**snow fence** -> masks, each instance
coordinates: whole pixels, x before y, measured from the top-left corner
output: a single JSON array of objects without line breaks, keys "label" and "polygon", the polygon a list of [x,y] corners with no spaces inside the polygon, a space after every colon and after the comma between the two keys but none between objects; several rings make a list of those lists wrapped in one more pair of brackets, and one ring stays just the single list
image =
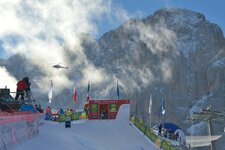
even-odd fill
[{"label": "snow fence", "polygon": [[39,127],[42,123],[43,125],[44,116],[43,114],[37,113],[35,114],[27,114],[11,116],[0,116],[0,150],[7,150],[14,149],[17,145],[22,143],[36,136],[39,132]]}]

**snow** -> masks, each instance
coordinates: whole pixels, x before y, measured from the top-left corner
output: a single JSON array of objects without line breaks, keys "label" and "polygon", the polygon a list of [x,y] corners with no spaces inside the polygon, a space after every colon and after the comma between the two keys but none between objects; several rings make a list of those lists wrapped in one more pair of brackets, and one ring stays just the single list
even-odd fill
[{"label": "snow", "polygon": [[70,150],[122,150],[156,150],[157,148],[142,135],[138,132],[133,127],[129,125],[129,105],[122,105],[119,112],[116,120],[86,120],[79,122],[75,122],[71,124],[71,128],[65,128],[65,123],[60,123],[45,121],[44,124],[40,127],[40,131],[37,137],[34,138],[29,141],[18,146],[15,150],[38,150],[42,149],[63,150],[63,149]]},{"label": "snow", "polygon": [[[200,22],[205,20],[205,17],[202,15],[193,11],[185,9],[175,8],[164,8],[160,10],[164,11],[163,10],[167,12],[167,13],[171,13],[171,18],[173,22],[173,24],[187,24],[194,25],[199,23]],[[177,15],[174,15],[175,14]]]},{"label": "snow", "polygon": [[187,129],[188,133],[193,136],[194,135],[199,135],[200,133],[200,129],[201,129],[205,126],[205,122],[198,122],[200,123],[193,124]]},{"label": "snow", "polygon": [[225,58],[221,58],[223,59],[217,60],[212,64],[213,67],[218,68],[224,68],[225,66]]}]

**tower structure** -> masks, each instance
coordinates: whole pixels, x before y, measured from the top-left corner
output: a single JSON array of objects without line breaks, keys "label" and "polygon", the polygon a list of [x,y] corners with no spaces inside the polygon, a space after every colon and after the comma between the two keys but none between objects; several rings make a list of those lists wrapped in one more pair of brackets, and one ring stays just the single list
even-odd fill
[{"label": "tower structure", "polygon": [[[211,105],[206,109],[202,109],[202,111],[198,112],[194,112],[190,119],[192,121],[207,121],[208,125],[208,134],[211,135],[209,136],[214,135],[213,130],[212,122],[213,124],[213,122],[217,122],[224,123],[225,121],[225,115],[223,114],[219,111],[217,111],[213,110],[212,106]],[[210,146],[211,150],[216,150],[215,141],[211,141],[211,145]]]}]

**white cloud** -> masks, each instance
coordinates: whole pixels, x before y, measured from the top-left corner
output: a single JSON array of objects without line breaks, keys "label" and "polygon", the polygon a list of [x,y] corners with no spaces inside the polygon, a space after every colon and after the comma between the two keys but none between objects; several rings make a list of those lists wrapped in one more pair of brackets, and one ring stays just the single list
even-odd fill
[{"label": "white cloud", "polygon": [[[44,91],[48,90],[50,80],[55,81],[55,85],[58,90],[70,86],[70,82],[73,83],[73,81],[70,81],[67,76],[68,72],[66,71],[61,71],[52,69],[51,66],[58,63],[62,63],[68,65],[69,62],[65,51],[65,47],[73,53],[79,55],[78,60],[71,63],[79,63],[84,65],[83,71],[84,77],[82,83],[84,83],[88,80],[94,80],[94,82],[100,82],[106,76],[102,70],[96,69],[93,65],[89,64],[81,46],[79,36],[84,33],[97,34],[98,29],[95,23],[96,20],[101,20],[103,15],[107,15],[111,17],[116,17],[119,19],[117,20],[127,18],[126,12],[120,8],[117,8],[113,6],[110,0],[62,0],[12,0],[14,1],[0,0],[0,38],[2,42],[2,45],[8,56],[18,53],[25,55],[33,63],[39,66],[45,74],[41,79],[36,79],[40,88]],[[114,15],[114,11],[119,13],[124,17],[120,18],[119,17],[118,13]]]},{"label": "white cloud", "polygon": [[171,81],[173,76],[173,72],[172,63],[169,59],[165,59],[165,61],[164,59],[160,65],[161,73],[162,73],[163,81],[167,83]]},{"label": "white cloud", "polygon": [[9,88],[11,92],[16,92],[16,88],[17,80],[12,76],[8,73],[5,67],[0,67],[0,72],[1,78],[0,76],[1,81],[0,84],[0,88],[5,88],[6,85],[8,89]]},{"label": "white cloud", "polygon": [[83,72],[82,72],[84,76],[83,79],[83,84],[88,85],[86,84],[90,81],[95,84],[97,84],[101,82],[101,81],[108,80],[108,75],[104,72],[105,71],[101,69],[97,69],[92,65],[88,65],[87,67],[83,69]]},{"label": "white cloud", "polygon": [[140,40],[144,42],[151,51],[151,52],[155,54],[161,52],[165,52],[169,50],[171,48],[175,46],[174,44],[176,40],[176,35],[173,31],[168,29],[164,24],[162,20],[162,22],[161,25],[156,26],[158,27],[153,27],[149,25],[146,25],[142,23],[138,23],[137,26],[137,28],[140,34]]}]

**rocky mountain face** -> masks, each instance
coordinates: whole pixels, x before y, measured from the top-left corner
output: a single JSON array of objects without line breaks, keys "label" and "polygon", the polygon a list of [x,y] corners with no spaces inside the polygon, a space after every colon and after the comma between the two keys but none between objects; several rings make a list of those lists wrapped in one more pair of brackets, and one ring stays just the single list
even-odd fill
[{"label": "rocky mountain face", "polygon": [[[166,121],[176,123],[185,129],[192,135],[198,123],[192,123],[187,119],[194,111],[198,111],[212,104],[213,109],[220,111],[224,113],[225,103],[225,46],[225,41],[222,30],[216,25],[206,20],[204,15],[189,10],[173,8],[170,9],[163,9],[156,11],[153,15],[143,19],[134,19],[129,21],[118,28],[103,35],[96,43],[92,42],[91,45],[86,44],[88,57],[95,65],[106,69],[108,73],[113,75],[120,80],[127,97],[131,99],[131,112],[142,118],[146,122],[150,122],[148,111],[150,93],[152,94],[153,100],[153,111],[152,120],[153,124],[159,123],[162,119],[160,113],[162,100],[164,100],[166,105]],[[203,123],[198,129],[202,135],[207,134],[206,128],[206,124]],[[212,124],[218,129],[214,132],[221,132],[223,124]]]},{"label": "rocky mountain face", "polygon": [[[157,11],[152,15],[143,19],[132,19],[114,30],[107,32],[98,40],[86,35],[82,36],[84,51],[89,62],[93,64],[96,68],[102,69],[108,76],[107,80],[96,85],[93,92],[105,96],[111,97],[109,91],[115,88],[108,83],[119,81],[121,97],[123,99],[131,99],[131,114],[135,114],[146,122],[150,124],[150,118],[148,112],[150,92],[153,100],[152,116],[151,123],[156,124],[162,121],[161,110],[161,104],[164,99],[166,108],[166,113],[165,118],[167,122],[173,122],[179,125],[189,134],[206,134],[206,123],[191,122],[187,119],[194,111],[198,111],[211,105],[214,109],[224,113],[225,103],[225,40],[222,31],[219,26],[206,20],[204,15],[189,10],[176,8],[170,8],[166,9],[161,9]],[[20,70],[9,70],[22,63],[16,63],[16,57],[12,56],[6,66],[7,70],[17,77],[21,77]],[[65,102],[68,96],[69,89],[66,89],[57,95],[65,100],[60,102],[69,106],[70,102]],[[40,76],[44,73],[39,71],[38,66],[26,66],[27,70],[35,70],[37,75]],[[223,124],[213,124],[216,129],[213,131],[217,134],[221,133]],[[224,146],[225,140],[223,137],[217,144],[218,147]],[[73,79],[72,72],[78,68],[71,67],[72,71],[68,74],[69,78]],[[80,80],[83,76],[80,70],[79,76],[74,80]],[[82,85],[77,87],[79,88],[87,91]],[[78,69],[83,69],[81,64]],[[26,64],[30,62],[20,61]]]}]

